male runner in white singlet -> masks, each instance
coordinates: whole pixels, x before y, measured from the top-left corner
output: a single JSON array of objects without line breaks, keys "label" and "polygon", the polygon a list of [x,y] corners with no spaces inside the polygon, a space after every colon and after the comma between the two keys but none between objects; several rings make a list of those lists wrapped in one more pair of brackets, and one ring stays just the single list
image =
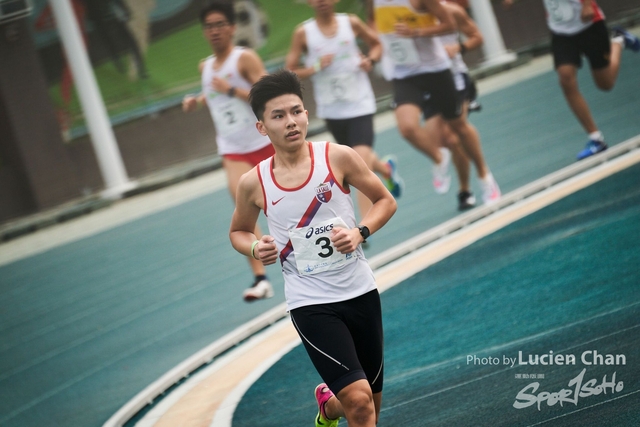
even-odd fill
[{"label": "male runner in white singlet", "polygon": [[[582,65],[582,54],[588,58],[594,82],[599,89],[609,91],[614,87],[619,71],[622,49],[626,47],[635,52],[640,52],[640,40],[634,35],[620,28],[614,28],[614,37],[610,39],[603,12],[594,0],[544,0],[548,26],[551,32],[551,47],[555,67],[564,96],[570,108],[588,135],[586,147],[577,154],[578,161],[607,149],[603,134],[597,126],[585,99],[579,90],[577,76],[577,71]],[[503,4],[507,7],[511,6],[515,0],[503,0]]]},{"label": "male runner in white singlet", "polygon": [[[470,17],[464,8],[468,6],[467,0],[450,0],[441,2],[453,18],[456,31],[439,37],[451,61],[451,70],[453,74],[457,94],[462,100],[462,115],[467,116],[470,110],[470,102],[475,100],[476,90],[475,84],[469,75],[467,66],[462,57],[462,53],[473,50],[481,46],[483,42],[483,37],[475,23]],[[460,144],[458,136],[453,132],[448,124],[436,110],[428,107],[428,100],[427,105],[423,110],[426,130],[430,137],[440,141],[447,148],[451,150],[452,160],[455,166],[459,181],[458,202],[458,209],[461,211],[475,207],[475,199],[470,186],[470,162]],[[443,194],[448,191],[448,186],[436,187],[436,192]]]},{"label": "male runner in white singlet", "polygon": [[[289,52],[286,58],[285,68],[293,71],[302,79],[308,78],[312,80],[317,110],[315,115],[325,120],[328,129],[339,144],[350,146],[360,155],[371,170],[380,174],[384,179],[385,184],[395,197],[399,197],[402,191],[403,183],[397,172],[397,160],[391,156],[382,161],[377,156],[373,149],[374,135],[373,116],[376,111],[376,101],[368,74],[374,63],[380,60],[382,49],[377,34],[355,15],[336,14],[333,7],[339,0],[308,0],[309,5],[314,9],[315,17],[300,24],[294,31]],[[371,206],[369,199],[359,193],[357,196],[360,214],[364,215]],[[362,54],[356,39],[361,39],[368,47],[367,57]],[[303,55],[305,56],[304,65],[300,63]]]},{"label": "male runner in white singlet", "polygon": [[[266,71],[260,57],[251,49],[233,46],[233,37],[235,30],[235,12],[232,1],[217,0],[204,7],[200,15],[205,37],[210,43],[214,54],[201,62],[199,67],[202,78],[202,94],[197,97],[187,96],[183,101],[183,111],[188,112],[193,111],[206,102],[212,117],[216,131],[216,140],[218,152],[222,157],[231,196],[235,200],[237,184],[240,177],[262,160],[272,155],[274,151],[269,138],[260,134],[254,127],[255,117],[247,101],[250,88]],[[266,276],[264,265],[252,258],[248,258],[254,277],[253,285],[242,293],[246,302],[273,297],[273,289]],[[260,236],[260,231],[256,224],[256,234]]]},{"label": "male runner in white singlet", "polygon": [[[264,77],[252,87],[250,98],[251,106],[258,119],[257,130],[271,138],[276,154],[242,176],[238,187],[236,207],[230,227],[230,237],[233,247],[241,253],[259,259],[266,265],[279,261],[282,266],[287,306],[293,323],[313,364],[324,381],[315,391],[318,408],[316,427],[338,426],[339,417],[346,417],[349,427],[375,427],[381,406],[383,379],[383,344],[380,300],[373,273],[364,255],[361,244],[388,221],[397,208],[395,200],[379,179],[352,148],[332,143],[307,141],[308,113],[304,108],[299,79],[295,73],[283,70]],[[372,206],[358,224],[355,219],[353,203],[349,193],[352,186],[371,200]],[[252,231],[261,209],[267,218],[271,235],[259,238]]]},{"label": "male runner in white singlet", "polygon": [[485,163],[478,133],[462,113],[462,101],[457,95],[451,69],[451,62],[441,41],[437,36],[449,33],[455,30],[453,19],[439,0],[367,0],[370,17],[380,35],[384,50],[381,64],[385,78],[393,82],[394,92],[395,114],[400,133],[415,147],[434,160],[433,183],[437,191],[443,191],[451,184],[448,169],[451,154],[432,139],[420,120],[427,107],[439,112],[459,139],[462,147],[475,166],[481,184],[483,201],[488,204],[497,202],[501,196],[500,188]]}]

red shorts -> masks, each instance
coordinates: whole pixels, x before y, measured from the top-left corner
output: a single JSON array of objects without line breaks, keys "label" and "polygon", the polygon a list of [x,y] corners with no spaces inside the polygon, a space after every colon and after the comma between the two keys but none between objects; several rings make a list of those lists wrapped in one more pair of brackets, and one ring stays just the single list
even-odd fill
[{"label": "red shorts", "polygon": [[223,158],[228,160],[239,161],[251,164],[253,166],[255,166],[262,161],[274,155],[275,153],[272,143],[266,146],[258,150],[252,152],[240,154],[227,154],[223,155]]}]

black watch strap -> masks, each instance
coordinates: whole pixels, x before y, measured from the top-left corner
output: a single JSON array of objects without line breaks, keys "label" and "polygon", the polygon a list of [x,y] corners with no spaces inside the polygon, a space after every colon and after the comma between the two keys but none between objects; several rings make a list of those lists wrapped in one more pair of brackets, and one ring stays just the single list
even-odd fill
[{"label": "black watch strap", "polygon": [[368,227],[363,225],[359,225],[357,228],[359,229],[360,234],[363,238],[363,243],[367,241],[366,240],[370,235],[370,231]]}]

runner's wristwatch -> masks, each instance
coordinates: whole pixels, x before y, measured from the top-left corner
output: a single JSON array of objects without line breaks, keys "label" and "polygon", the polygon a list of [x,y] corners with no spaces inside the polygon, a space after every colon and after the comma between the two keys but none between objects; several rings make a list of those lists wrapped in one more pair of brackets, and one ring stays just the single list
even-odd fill
[{"label": "runner's wristwatch", "polygon": [[363,243],[365,243],[367,238],[370,236],[370,231],[368,227],[363,225],[359,225],[357,228],[359,229],[360,234],[363,238]]}]

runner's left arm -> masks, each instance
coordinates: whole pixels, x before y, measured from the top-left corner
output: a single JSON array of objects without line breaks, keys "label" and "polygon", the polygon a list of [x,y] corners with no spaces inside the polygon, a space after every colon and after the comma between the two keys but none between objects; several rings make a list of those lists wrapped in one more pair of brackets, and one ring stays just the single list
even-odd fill
[{"label": "runner's left arm", "polygon": [[[256,52],[250,49],[245,49],[238,61],[238,69],[241,76],[252,85],[258,81],[263,76],[267,74],[266,70],[262,61]],[[233,88],[232,94],[230,92],[232,87],[226,79],[219,79],[213,83],[215,88],[218,92],[229,94],[244,101],[248,101],[250,89]]]},{"label": "runner's left arm", "polygon": [[[360,221],[360,225],[367,226],[371,234],[379,230],[391,217],[397,209],[396,201],[377,176],[370,170],[362,159],[352,148],[336,144],[330,144],[329,151],[329,161],[336,180],[341,183],[343,187],[352,186],[369,198],[373,205]],[[357,246],[363,240],[358,229],[354,228],[349,230],[338,228],[332,236],[332,242],[337,250],[342,253],[349,253],[354,251]]]},{"label": "runner's left arm", "polygon": [[376,31],[367,25],[356,15],[349,15],[352,28],[356,37],[364,41],[368,47],[368,51],[361,64],[361,68],[367,72],[371,70],[373,64],[380,61],[382,54],[382,46]]},{"label": "runner's left arm", "polygon": [[584,22],[589,22],[593,20],[595,13],[595,8],[594,1],[592,0],[584,0],[582,3],[581,16],[581,20]]},{"label": "runner's left arm", "polygon": [[463,8],[457,4],[453,3],[445,3],[445,7],[450,11],[454,19],[459,32],[465,36],[466,40],[462,41],[455,45],[445,46],[450,57],[454,56],[458,53],[464,53],[464,52],[476,49],[483,44],[483,36],[475,23]]}]

